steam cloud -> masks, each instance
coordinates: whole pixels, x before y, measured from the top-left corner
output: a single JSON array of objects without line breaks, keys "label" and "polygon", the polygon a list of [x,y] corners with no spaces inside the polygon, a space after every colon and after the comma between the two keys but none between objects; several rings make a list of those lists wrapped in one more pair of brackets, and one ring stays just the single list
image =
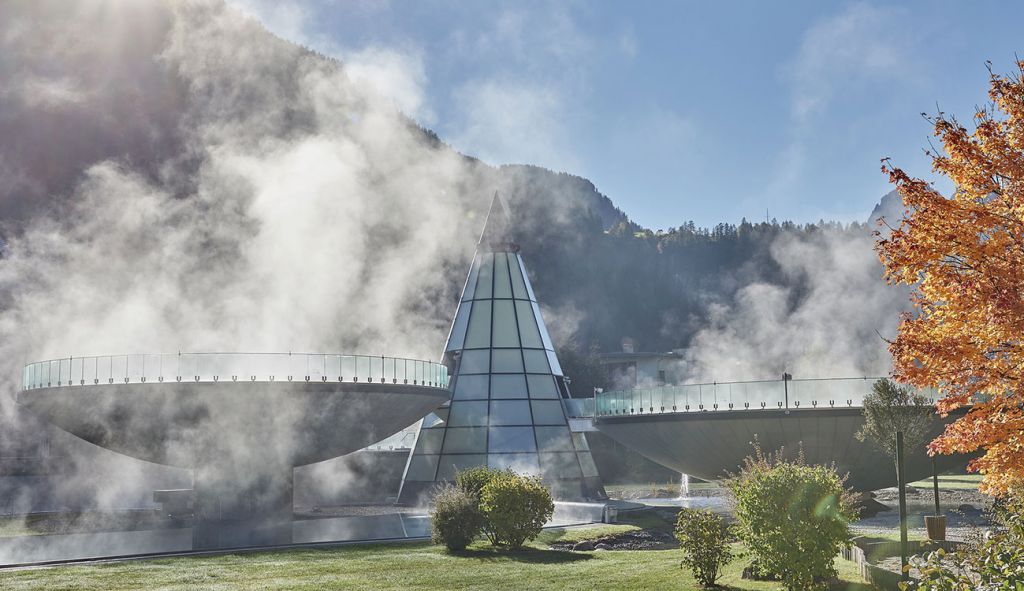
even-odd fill
[{"label": "steam cloud", "polygon": [[[0,150],[0,211],[7,220],[0,282],[0,423],[16,422],[14,402],[24,361],[130,352],[259,351],[351,352],[434,359],[444,340],[454,300],[452,274],[463,274],[482,220],[471,214],[484,206],[494,188],[493,170],[450,150],[417,128],[393,103],[351,81],[343,65],[271,36],[258,24],[220,1],[144,2],[127,7],[113,0],[88,0],[80,4],[15,2],[0,9],[3,88],[0,128],[16,129],[18,115],[41,120],[50,137],[25,137],[24,150]],[[99,144],[66,151],[60,131],[46,121],[95,119]],[[108,499],[147,469],[136,462],[108,462],[102,488]],[[65,486],[82,488],[93,473],[65,479]],[[63,167],[46,176],[43,160]],[[127,151],[105,150],[107,141]],[[113,457],[95,449],[81,453]]]},{"label": "steam cloud", "polygon": [[685,369],[686,381],[700,382],[780,379],[784,371],[798,378],[885,376],[892,367],[885,339],[893,336],[899,311],[908,308],[906,290],[888,286],[882,279],[882,269],[873,250],[873,236],[868,232],[827,230],[809,235],[782,233],[771,245],[771,256],[783,269],[786,285],[756,281],[741,287],[730,302],[710,304],[708,325],[695,335],[687,352]]}]

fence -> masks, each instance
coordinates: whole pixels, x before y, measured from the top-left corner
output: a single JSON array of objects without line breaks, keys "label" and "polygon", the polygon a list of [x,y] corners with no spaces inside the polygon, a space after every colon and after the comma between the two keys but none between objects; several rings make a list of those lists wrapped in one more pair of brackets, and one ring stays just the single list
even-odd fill
[{"label": "fence", "polygon": [[[595,415],[599,417],[619,415],[738,410],[860,407],[863,400],[879,377],[831,378],[733,382],[694,384],[602,392],[595,395]],[[938,396],[934,390],[926,390],[921,393],[934,401]]]},{"label": "fence", "polygon": [[275,381],[372,382],[447,387],[449,377],[446,365],[426,361],[378,356],[278,353],[181,353],[177,354],[135,354],[89,357],[71,357],[28,364],[23,369],[23,390],[73,386],[175,382],[208,382],[231,381],[271,382]]}]

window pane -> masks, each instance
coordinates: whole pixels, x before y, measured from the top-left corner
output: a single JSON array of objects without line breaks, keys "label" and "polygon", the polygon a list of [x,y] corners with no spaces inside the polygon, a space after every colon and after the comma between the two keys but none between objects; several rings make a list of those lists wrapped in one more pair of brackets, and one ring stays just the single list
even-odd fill
[{"label": "window pane", "polygon": [[456,378],[455,390],[453,396],[453,400],[482,399],[488,398],[488,375],[469,375],[463,376],[461,375]]},{"label": "window pane", "polygon": [[494,289],[493,298],[511,298],[512,296],[506,253],[495,253],[495,267]]},{"label": "window pane", "polygon": [[463,428],[450,428],[446,430],[443,448],[443,453],[482,453],[486,451],[487,441],[487,429],[479,427],[467,427]]},{"label": "window pane", "polygon": [[551,368],[551,372],[555,375],[564,375],[564,374],[556,355],[554,351],[548,351],[547,355]]},{"label": "window pane", "polygon": [[483,454],[463,455],[443,455],[440,459],[437,477],[438,480],[454,481],[457,473],[472,467],[483,466],[487,464],[487,456]]},{"label": "window pane", "polygon": [[[444,406],[435,410],[432,414],[436,416],[440,421],[447,421],[448,415],[448,407]],[[443,423],[434,421],[430,414],[424,420],[424,426],[427,427],[443,426]]]},{"label": "window pane", "polygon": [[434,455],[414,455],[410,462],[406,475],[406,480],[413,481],[433,481],[435,475],[438,462],[438,456]]},{"label": "window pane", "polygon": [[520,331],[522,338],[522,346],[527,347],[540,348],[544,346],[537,328],[533,315],[533,308],[530,302],[524,300],[515,302],[517,312]]},{"label": "window pane", "polygon": [[468,279],[464,288],[462,300],[465,301],[473,299],[476,287],[480,262],[480,257],[476,257],[472,265]]},{"label": "window pane", "polygon": [[478,301],[474,303],[472,313],[470,316],[469,326],[465,346],[467,348],[490,348],[491,309],[491,301]]},{"label": "window pane", "polygon": [[540,454],[540,460],[542,468],[542,473],[545,478],[554,479],[581,479],[581,469],[575,453],[544,453]]},{"label": "window pane", "polygon": [[493,254],[486,253],[481,256],[481,266],[479,272],[477,285],[473,299],[487,299],[491,298],[492,292],[493,258]]},{"label": "window pane", "polygon": [[492,371],[495,373],[523,373],[523,364],[522,355],[519,349],[495,349],[492,353]]},{"label": "window pane", "polygon": [[489,444],[489,452],[536,452],[536,447],[532,427],[490,427]]},{"label": "window pane", "polygon": [[488,463],[489,467],[500,470],[509,469],[519,474],[530,475],[539,475],[540,471],[537,454],[488,454]]},{"label": "window pane", "polygon": [[440,453],[442,440],[444,435],[444,429],[421,429],[416,444],[416,454],[435,454]]},{"label": "window pane", "polygon": [[530,403],[532,408],[534,424],[539,425],[560,425],[566,423],[560,401],[556,400],[551,401],[545,400],[534,400]]},{"label": "window pane", "polygon": [[539,349],[524,349],[522,352],[525,359],[527,373],[542,373],[546,374],[551,373],[548,365],[547,352]]},{"label": "window pane", "polygon": [[490,402],[490,425],[532,425],[529,403],[524,400],[495,400]]},{"label": "window pane", "polygon": [[459,374],[482,374],[489,373],[489,351],[486,349],[477,349],[475,350],[464,350],[462,354],[459,370]]},{"label": "window pane", "polygon": [[452,401],[448,426],[453,427],[476,426],[487,426],[487,415],[488,403],[485,401],[460,401]]},{"label": "window pane", "polygon": [[495,300],[493,303],[494,326],[493,347],[519,347],[520,343],[516,326],[516,318],[512,300]]},{"label": "window pane", "polygon": [[599,475],[596,465],[593,460],[590,452],[578,452],[578,455],[584,477],[595,477]]},{"label": "window pane", "polygon": [[508,257],[512,283],[513,295],[516,299],[530,299],[526,289],[522,274],[522,270],[518,261],[518,254],[509,253]]},{"label": "window pane", "polygon": [[539,325],[544,348],[550,350],[554,350],[550,337],[545,326],[539,306],[535,301],[531,304],[535,314],[536,319]]},{"label": "window pane", "polygon": [[531,398],[558,398],[558,392],[552,375],[528,375],[529,390]]},{"label": "window pane", "polygon": [[540,451],[574,451],[574,447],[570,435],[570,430],[566,427],[562,426],[560,427],[535,427],[536,437]]},{"label": "window pane", "polygon": [[527,398],[526,377],[520,374],[491,375],[491,399]]},{"label": "window pane", "polygon": [[521,256],[517,254],[516,258],[519,263],[520,269],[525,281],[528,295],[529,299],[536,301],[536,298],[527,274],[524,263]]},{"label": "window pane", "polygon": [[447,351],[463,349],[467,327],[472,305],[472,302],[465,302],[460,305],[453,324],[446,349]]}]

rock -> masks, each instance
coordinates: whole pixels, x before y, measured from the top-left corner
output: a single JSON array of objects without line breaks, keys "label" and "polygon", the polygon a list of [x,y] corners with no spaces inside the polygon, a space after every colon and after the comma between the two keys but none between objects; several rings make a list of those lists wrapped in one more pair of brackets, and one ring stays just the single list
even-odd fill
[{"label": "rock", "polygon": [[957,509],[959,511],[965,513],[978,511],[978,509],[972,505],[964,503],[966,504],[960,504]]},{"label": "rock", "polygon": [[607,544],[603,543],[599,543],[593,548],[596,550],[610,550],[613,548]]},{"label": "rock", "polygon": [[572,548],[572,550],[577,552],[584,551],[591,551],[595,550],[595,546],[594,542],[589,540],[577,542]]}]

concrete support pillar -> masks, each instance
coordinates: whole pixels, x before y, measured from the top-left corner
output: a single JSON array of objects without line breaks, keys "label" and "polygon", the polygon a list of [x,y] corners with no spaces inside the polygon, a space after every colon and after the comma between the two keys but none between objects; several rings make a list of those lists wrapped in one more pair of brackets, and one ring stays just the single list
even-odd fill
[{"label": "concrete support pillar", "polygon": [[293,469],[289,467],[245,473],[244,480],[232,478],[238,471],[228,466],[208,466],[195,470],[194,485],[193,549],[206,549],[269,545],[290,543],[293,517]]}]

